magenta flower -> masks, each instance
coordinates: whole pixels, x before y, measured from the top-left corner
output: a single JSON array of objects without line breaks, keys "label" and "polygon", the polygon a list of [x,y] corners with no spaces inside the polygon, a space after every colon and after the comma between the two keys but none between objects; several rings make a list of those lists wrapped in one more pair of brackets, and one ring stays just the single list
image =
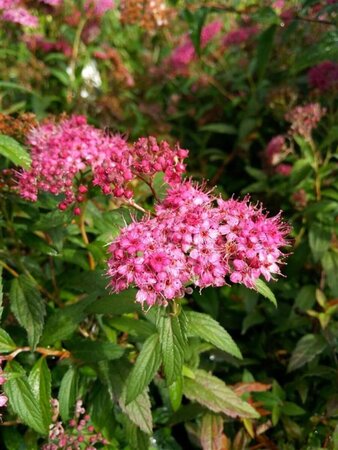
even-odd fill
[{"label": "magenta flower", "polygon": [[286,147],[285,138],[282,134],[277,136],[273,137],[269,142],[265,150],[265,154],[268,164],[274,166],[284,159],[285,155],[285,149]]},{"label": "magenta flower", "polygon": [[325,61],[311,68],[308,73],[308,81],[310,86],[317,89],[322,92],[323,92],[338,88],[338,64],[331,61]]},{"label": "magenta flower", "polygon": [[38,18],[34,16],[26,9],[22,7],[18,7],[14,9],[7,9],[2,13],[1,18],[3,20],[8,22],[15,23],[25,26],[34,28],[38,26]]},{"label": "magenta flower", "polygon": [[93,14],[98,17],[99,17],[103,16],[106,12],[114,8],[115,2],[114,4],[114,0],[86,0],[85,5],[85,11]]},{"label": "magenta flower", "polygon": [[248,41],[259,32],[259,28],[256,26],[247,26],[245,27],[240,27],[227,33],[224,37],[223,40],[223,45],[227,47],[240,45],[245,43]]},{"label": "magenta flower", "polygon": [[212,286],[224,286],[227,277],[234,283],[241,283],[248,287],[254,287],[257,279],[262,276],[268,281],[280,272],[279,266],[283,258],[280,248],[287,244],[285,237],[289,229],[281,223],[280,216],[268,218],[261,208],[250,205],[247,199],[243,201],[230,200],[224,201],[209,194],[189,182],[185,182],[170,189],[165,199],[156,206],[156,217],[146,217],[139,222],[134,222],[121,230],[121,234],[112,243],[109,248],[108,274],[113,292],[120,292],[131,286],[138,287],[136,301],[149,306],[156,304],[167,305],[168,301],[184,296],[191,284],[201,288]]},{"label": "magenta flower", "polygon": [[220,20],[216,20],[212,22],[211,22],[203,27],[201,33],[201,47],[204,48],[221,30],[223,25],[221,21]]}]

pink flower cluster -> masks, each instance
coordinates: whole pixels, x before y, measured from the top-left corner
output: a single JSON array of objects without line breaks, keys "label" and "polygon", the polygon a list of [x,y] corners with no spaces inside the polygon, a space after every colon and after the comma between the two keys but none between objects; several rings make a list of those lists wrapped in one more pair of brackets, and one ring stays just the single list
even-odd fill
[{"label": "pink flower cluster", "polygon": [[290,111],[285,115],[285,119],[291,123],[290,134],[303,136],[306,139],[310,139],[312,131],[318,124],[321,119],[326,113],[326,109],[321,107],[321,105],[317,103],[313,103],[302,106],[298,106]]},{"label": "pink flower cluster", "polygon": [[251,205],[247,199],[240,201],[232,199],[225,201],[214,196],[188,181],[186,181],[170,189],[165,199],[157,205],[155,217],[146,217],[139,222],[133,222],[122,230],[121,233],[109,247],[108,275],[110,279],[110,286],[114,292],[119,292],[132,285],[138,288],[136,300],[149,306],[156,304],[166,305],[168,301],[181,297],[194,285],[200,288],[211,286],[223,286],[228,276],[233,283],[242,283],[248,287],[254,287],[257,279],[262,275],[268,281],[276,274],[280,273],[279,265],[283,257],[280,247],[286,245],[287,227],[281,223],[280,216],[268,218],[261,208]]},{"label": "pink flower cluster", "polygon": [[[188,35],[185,35],[184,39],[182,44],[175,48],[173,52],[169,58],[167,62],[172,67],[174,71],[179,72],[184,72],[189,64],[196,58],[196,52],[193,43]],[[223,25],[221,21],[215,20],[202,28],[201,33],[200,42],[201,48],[205,48],[208,43],[220,32]]]},{"label": "pink flower cluster", "polygon": [[82,401],[78,399],[76,406],[75,417],[69,421],[69,425],[66,431],[62,422],[57,422],[53,424],[50,430],[48,443],[47,443],[42,446],[42,450],[59,450],[63,449],[72,450],[79,450],[83,448],[87,450],[96,450],[95,444],[106,446],[109,442],[105,439],[104,439],[101,433],[96,433],[94,426],[90,424],[90,415],[88,415],[82,405]]},{"label": "pink flower cluster", "polygon": [[10,2],[6,3],[6,1],[0,4],[0,9],[4,9],[0,17],[1,20],[17,24],[24,26],[35,28],[38,26],[38,18],[30,13],[26,8],[20,6],[10,5],[9,6]]},{"label": "pink flower cluster", "polygon": [[28,143],[31,148],[32,165],[30,169],[19,174],[18,181],[18,187],[21,197],[31,201],[36,201],[40,190],[56,195],[64,194],[64,198],[58,207],[62,210],[66,209],[69,205],[82,202],[90,182],[100,187],[104,194],[108,194],[129,199],[134,195],[129,186],[131,180],[138,177],[152,177],[156,172],[163,171],[165,175],[165,180],[170,184],[178,182],[181,175],[185,170],[183,160],[189,152],[178,147],[172,148],[165,142],[158,143],[154,137],[140,139],[132,147],[119,135],[109,135],[87,124],[85,117],[81,116],[73,116],[58,123],[48,122],[33,129],[28,136]]},{"label": "pink flower cluster", "polygon": [[281,135],[277,135],[271,139],[267,146],[265,150],[265,158],[268,165],[272,168],[274,172],[279,174],[283,176],[287,176],[291,173],[292,169],[292,165],[287,163],[282,163],[287,156],[291,150],[287,147],[286,143],[285,136]]},{"label": "pink flower cluster", "polygon": [[227,47],[232,46],[237,46],[245,43],[248,41],[259,32],[259,28],[256,26],[247,26],[243,27],[240,27],[227,33],[224,37],[223,40],[223,45]]},{"label": "pink flower cluster", "polygon": [[313,88],[317,89],[322,92],[329,91],[329,90],[338,89],[338,64],[331,61],[325,61],[311,68],[308,73],[308,79],[309,85]]},{"label": "pink flower cluster", "polygon": [[97,17],[101,17],[108,11],[114,8],[115,2],[114,4],[114,0],[86,0],[85,5],[85,11],[94,15]]}]

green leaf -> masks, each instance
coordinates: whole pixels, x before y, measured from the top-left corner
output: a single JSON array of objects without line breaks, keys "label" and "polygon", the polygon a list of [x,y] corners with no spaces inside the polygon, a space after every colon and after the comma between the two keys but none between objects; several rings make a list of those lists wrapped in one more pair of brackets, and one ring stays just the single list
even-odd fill
[{"label": "green leaf", "polygon": [[224,420],[221,415],[208,412],[203,415],[202,420],[200,432],[200,437],[202,448],[204,450],[215,450],[223,448],[222,443],[223,426]]},{"label": "green leaf", "polygon": [[181,406],[183,393],[183,376],[179,377],[178,377],[176,381],[169,386],[169,397],[170,401],[173,411],[177,411]]},{"label": "green leaf", "polygon": [[187,330],[188,336],[196,336],[212,344],[216,347],[238,358],[242,359],[241,353],[237,345],[226,330],[215,320],[206,314],[190,311],[186,313],[188,324]]},{"label": "green leaf", "polygon": [[186,329],[186,323],[182,313],[178,316],[171,316],[169,315],[160,308],[157,322],[157,326],[159,334],[162,358],[166,380],[169,386],[181,376],[184,359],[184,352],[187,344]]},{"label": "green leaf", "polygon": [[323,351],[327,346],[325,339],[321,335],[315,334],[307,334],[300,339],[297,343],[295,348],[291,356],[288,367],[288,373],[301,367],[305,364],[313,360],[315,356],[323,352]]},{"label": "green leaf", "polygon": [[10,293],[11,308],[16,318],[21,326],[26,329],[27,332],[29,345],[34,349],[39,341],[43,330],[44,322],[44,318],[46,313],[45,309],[45,305],[37,288],[37,286],[29,276],[25,275],[21,275],[12,281]]},{"label": "green leaf", "polygon": [[236,134],[237,132],[236,128],[233,126],[228,124],[218,123],[211,123],[213,124],[208,124],[200,128],[200,131],[205,131],[214,133],[225,134]]},{"label": "green leaf", "polygon": [[88,307],[87,311],[91,313],[104,314],[114,314],[118,315],[137,311],[141,311],[140,305],[135,302],[136,293],[136,289],[128,289],[118,294],[115,294],[103,297],[99,299],[92,304]]},{"label": "green leaf", "polygon": [[[9,400],[11,407],[18,416],[20,420],[40,434],[44,435],[48,434],[48,426],[46,426],[46,422],[43,417],[39,402],[37,402],[36,397],[31,388],[28,382],[26,374],[24,370],[20,364],[14,361],[11,361],[6,364],[5,373],[9,375],[7,380],[3,387],[6,394]],[[13,373],[15,376],[11,376]]]},{"label": "green leaf", "polygon": [[61,383],[59,391],[59,402],[60,414],[63,420],[63,421],[67,421],[70,417],[71,408],[73,408],[75,404],[77,395],[78,387],[78,372],[74,367],[70,367],[63,377]]},{"label": "green leaf", "polygon": [[139,319],[135,319],[128,317],[115,317],[108,321],[109,325],[115,328],[120,331],[128,333],[135,336],[146,338],[156,332],[156,328],[154,325],[147,321]]},{"label": "green leaf", "polygon": [[231,417],[252,418],[258,418],[259,415],[255,409],[236,395],[234,391],[225,385],[223,381],[202,370],[196,370],[194,379],[188,378],[184,378],[184,387],[183,391],[185,396],[192,401],[196,401],[207,408],[216,413],[223,413]]},{"label": "green leaf", "polygon": [[274,294],[264,281],[260,279],[257,279],[255,285],[255,290],[258,292],[263,296],[269,300],[277,307],[277,302],[276,298]]},{"label": "green leaf", "polygon": [[28,382],[36,400],[40,406],[44,423],[47,429],[51,422],[51,374],[49,369],[45,358],[41,357],[35,364],[32,369],[30,373],[28,378]]},{"label": "green leaf", "polygon": [[8,136],[0,134],[0,154],[11,161],[15,165],[23,167],[25,169],[29,169],[31,162],[30,156],[24,148],[14,139]]},{"label": "green leaf", "polygon": [[298,159],[293,166],[291,174],[290,179],[291,184],[295,186],[304,181],[313,171],[313,169],[308,159]]},{"label": "green leaf", "polygon": [[131,372],[130,373],[126,383],[126,403],[128,404],[139,396],[148,385],[156,373],[161,363],[161,356],[158,333],[156,333],[149,337],[144,343],[141,351]]},{"label": "green leaf", "polygon": [[86,339],[79,339],[68,342],[66,347],[71,353],[74,358],[87,363],[93,363],[98,361],[107,360],[114,360],[119,358],[124,354],[124,349],[118,345],[110,342],[91,341]]},{"label": "green leaf", "polygon": [[129,418],[137,426],[144,432],[148,434],[152,434],[152,428],[153,424],[151,410],[151,406],[147,388],[134,400],[127,405],[126,402],[126,381],[128,378],[130,371],[130,364],[122,359],[111,365],[108,366],[108,370],[105,375],[106,380],[110,388],[118,402],[122,410]]},{"label": "green leaf", "polygon": [[321,260],[323,267],[327,277],[327,282],[331,290],[333,296],[338,296],[338,279],[337,275],[338,271],[338,252],[334,250],[325,253]]},{"label": "green leaf", "polygon": [[255,61],[256,62],[255,67],[259,81],[262,79],[266,70],[271,53],[273,48],[274,42],[274,38],[277,27],[276,25],[272,25],[264,31],[259,37],[257,48],[257,53]]},{"label": "green leaf", "polygon": [[282,407],[281,409],[281,413],[284,414],[288,416],[296,416],[305,414],[306,412],[305,410],[296,404],[292,402],[284,402]]},{"label": "green leaf", "polygon": [[332,233],[330,228],[325,225],[321,223],[314,222],[311,226],[309,230],[309,242],[310,246],[313,256],[315,262],[319,261],[328,249],[330,245],[331,237]]},{"label": "green leaf", "polygon": [[8,334],[6,331],[1,328],[0,329],[0,353],[7,353],[11,352],[16,349],[17,346],[16,345],[12,339]]},{"label": "green leaf", "polygon": [[87,314],[85,310],[91,303],[95,301],[96,296],[87,296],[86,298],[74,304],[61,309],[56,310],[53,314],[48,317],[41,339],[41,344],[45,346],[53,344],[57,341],[65,340],[71,336],[77,328],[80,322],[84,320]]}]

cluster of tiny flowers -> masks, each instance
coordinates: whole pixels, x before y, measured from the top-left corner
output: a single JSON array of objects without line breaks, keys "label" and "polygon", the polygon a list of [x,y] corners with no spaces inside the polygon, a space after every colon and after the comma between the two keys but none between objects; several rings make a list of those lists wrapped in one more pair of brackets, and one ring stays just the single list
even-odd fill
[{"label": "cluster of tiny flowers", "polygon": [[[64,198],[59,205],[60,210],[64,210],[70,205],[83,202],[88,188],[88,173],[90,168],[92,173],[92,183],[100,187],[104,194],[129,199],[133,196],[133,191],[129,188],[129,184],[132,179],[142,175],[152,176],[159,171],[164,171],[167,183],[178,182],[185,169],[183,161],[188,152],[178,147],[172,148],[165,142],[157,143],[156,139],[152,137],[138,140],[134,146],[129,146],[123,138],[117,135],[111,136],[87,124],[86,119],[81,116],[74,116],[58,123],[48,122],[32,130],[28,135],[28,143],[31,148],[32,165],[29,170],[20,172],[18,178],[18,187],[20,195],[27,200],[36,201],[40,190],[56,195],[63,194]],[[76,206],[75,215],[81,211]]]},{"label": "cluster of tiny flowers", "polygon": [[171,300],[182,297],[194,285],[200,288],[225,285],[227,275],[233,283],[241,283],[250,288],[254,287],[256,281],[261,275],[268,281],[276,274],[280,273],[279,266],[283,257],[280,247],[286,245],[287,227],[282,224],[279,215],[269,219],[261,208],[251,205],[247,199],[240,201],[233,199],[226,201],[213,196],[187,181],[170,189],[165,199],[155,207],[156,217],[145,217],[141,222],[133,222],[122,230],[120,235],[109,247],[108,275],[110,279],[110,286],[114,292],[119,292],[132,285],[138,288],[136,300],[141,303],[150,306],[157,304],[165,305]]},{"label": "cluster of tiny flowers", "polygon": [[44,35],[36,34],[32,34],[23,36],[23,40],[29,49],[29,50],[33,52],[40,51],[45,53],[58,52],[63,53],[66,57],[70,57],[72,54],[72,47],[69,42],[63,39],[56,41],[52,41],[45,39]]},{"label": "cluster of tiny flowers", "polygon": [[96,450],[96,445],[105,445],[109,443],[103,437],[101,433],[96,433],[93,425],[90,424],[90,415],[88,415],[82,405],[82,401],[80,399],[76,405],[75,417],[69,421],[68,428],[66,431],[64,425],[59,421],[53,424],[50,429],[49,436],[49,442],[42,446],[42,450],[58,450],[62,449],[73,450]]},{"label": "cluster of tiny flowers", "polygon": [[285,119],[291,123],[290,132],[291,135],[298,135],[302,136],[306,139],[310,139],[312,131],[318,124],[321,119],[326,113],[326,109],[321,107],[321,105],[317,103],[315,103],[302,106],[298,106],[290,111],[285,115]]},{"label": "cluster of tiny flowers", "polygon": [[240,27],[227,33],[224,37],[223,40],[223,45],[227,47],[230,46],[234,46],[246,43],[248,41],[259,32],[259,30],[257,26],[248,26],[244,27]]},{"label": "cluster of tiny flowers", "polygon": [[309,85],[313,88],[317,89],[322,92],[328,91],[338,88],[338,64],[331,61],[325,61],[311,68],[308,73],[308,79]]},{"label": "cluster of tiny flowers", "polygon": [[292,165],[287,163],[281,163],[287,156],[291,151],[286,144],[285,136],[281,135],[277,135],[271,139],[267,146],[265,150],[265,159],[268,165],[274,172],[279,174],[283,176],[288,176],[292,170]]},{"label": "cluster of tiny flowers", "polygon": [[0,3],[0,9],[4,9],[0,17],[4,21],[29,27],[36,28],[38,25],[38,18],[30,13],[26,8],[19,6],[16,7],[12,4],[9,8],[6,6],[6,2],[3,2],[4,8]]}]

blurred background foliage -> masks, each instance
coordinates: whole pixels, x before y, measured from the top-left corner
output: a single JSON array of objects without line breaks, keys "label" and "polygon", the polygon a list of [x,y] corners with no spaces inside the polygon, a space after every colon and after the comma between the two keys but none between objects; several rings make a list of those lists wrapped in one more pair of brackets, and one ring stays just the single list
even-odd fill
[{"label": "blurred background foliage", "polygon": [[[95,195],[87,205],[86,219],[89,247],[82,242],[79,228],[70,213],[60,213],[54,198],[42,195],[37,204],[28,204],[4,188],[1,197],[1,251],[4,291],[2,326],[18,345],[26,345],[25,328],[38,345],[79,352],[75,366],[67,359],[47,359],[52,375],[52,395],[59,398],[62,418],[67,423],[77,398],[82,398],[98,431],[110,442],[96,448],[127,449],[279,449],[284,450],[338,448],[337,320],[338,296],[337,199],[338,5],[336,1],[202,1],[122,0],[102,15],[81,1],[65,0],[55,7],[45,2],[25,0],[20,3],[39,20],[36,29],[2,20],[0,30],[0,132],[22,143],[31,123],[59,114],[84,114],[92,124],[132,140],[151,134],[190,149],[188,169],[192,178],[208,180],[208,185],[226,196],[242,197],[248,194],[276,214],[280,209],[292,226],[292,244],[283,279],[270,285],[278,301],[278,309],[255,292],[238,286],[202,290],[185,299],[187,308],[209,314],[226,328],[238,344],[245,359],[240,361],[194,337],[186,366],[210,371],[240,392],[262,414],[260,420],[237,420],[210,412],[204,407],[187,400],[174,412],[159,374],[150,387],[153,417],[142,420],[108,400],[108,391],[119,398],[119,383],[149,332],[152,321],[133,304],[133,293],[116,298],[105,291],[105,243],[115,235],[130,213]],[[0,430],[3,449],[39,449],[42,442],[35,423],[16,424],[10,403]],[[321,120],[315,120],[309,133],[294,133],[296,119],[285,118],[296,107],[317,104],[326,109]],[[22,353],[16,359],[28,370],[40,361],[34,353]],[[97,271],[89,272],[86,246],[95,258]],[[99,342],[93,354],[81,354],[82,347]],[[116,362],[118,348],[123,348],[130,356]],[[282,144],[273,149],[270,140],[282,135]],[[13,289],[13,271],[21,274]],[[36,330],[36,314],[45,324]],[[148,193],[140,188],[139,197],[146,201]],[[24,315],[32,316],[33,325],[25,323]],[[1,159],[2,168],[9,168],[9,160]],[[154,431],[149,434],[149,420],[153,420]],[[303,125],[310,117],[298,115]],[[5,174],[0,185],[7,186]],[[24,304],[27,311],[16,311]],[[12,374],[21,369],[12,366]]]}]

